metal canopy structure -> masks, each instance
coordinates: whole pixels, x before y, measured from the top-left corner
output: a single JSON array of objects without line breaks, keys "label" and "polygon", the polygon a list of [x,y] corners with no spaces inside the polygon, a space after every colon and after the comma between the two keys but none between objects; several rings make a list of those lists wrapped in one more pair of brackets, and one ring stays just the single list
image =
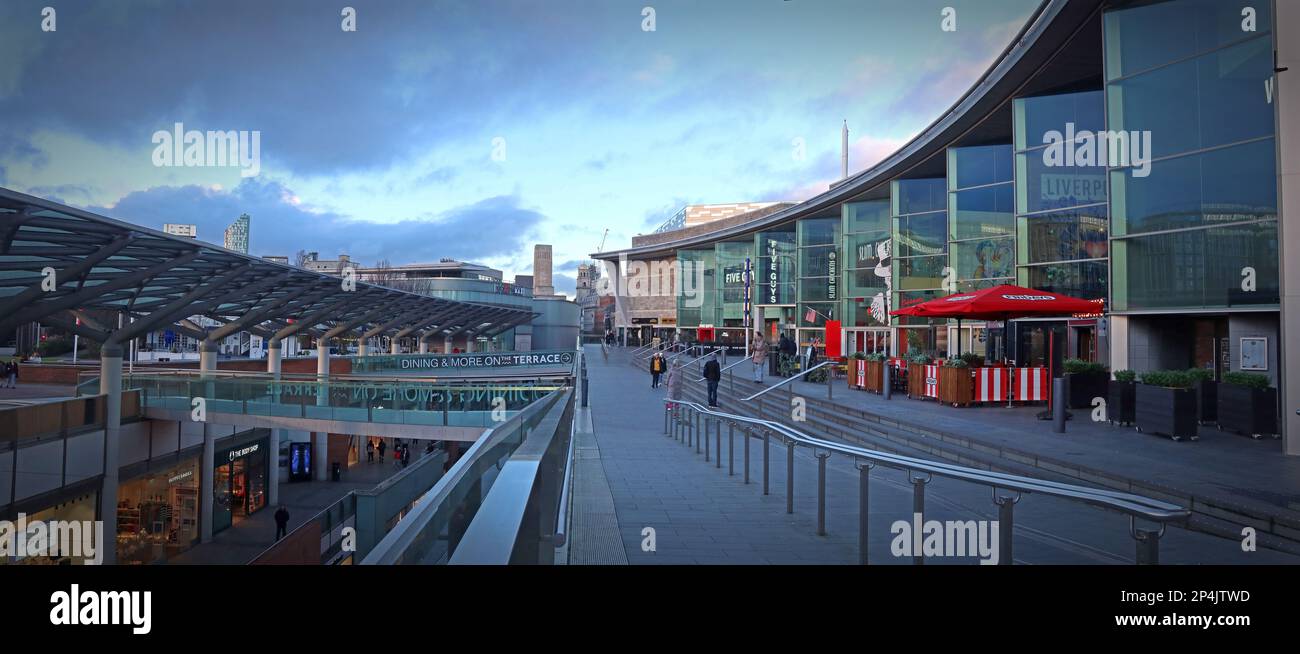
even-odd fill
[{"label": "metal canopy structure", "polygon": [[[355,332],[367,336],[419,334],[426,339],[462,334],[491,337],[531,320],[536,314],[526,309],[435,298],[305,270],[246,255],[192,239],[173,236],[0,187],[0,335],[29,322],[45,322],[112,346],[159,329],[172,329],[210,343],[243,330],[272,339],[299,333],[327,339]],[[190,319],[199,315],[214,322],[203,326]]]}]

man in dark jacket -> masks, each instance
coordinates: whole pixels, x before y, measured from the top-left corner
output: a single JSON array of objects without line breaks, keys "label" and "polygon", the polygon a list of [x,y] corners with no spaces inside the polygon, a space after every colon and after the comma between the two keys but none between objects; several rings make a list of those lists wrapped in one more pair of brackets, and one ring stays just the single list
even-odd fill
[{"label": "man in dark jacket", "polygon": [[716,350],[704,367],[704,377],[707,381],[708,389],[708,401],[710,407],[718,407],[717,396],[717,391],[721,376],[721,368]]},{"label": "man in dark jacket", "polygon": [[290,518],[287,508],[282,504],[274,515],[276,526],[276,535],[275,540],[278,541],[287,534],[287,525]]}]

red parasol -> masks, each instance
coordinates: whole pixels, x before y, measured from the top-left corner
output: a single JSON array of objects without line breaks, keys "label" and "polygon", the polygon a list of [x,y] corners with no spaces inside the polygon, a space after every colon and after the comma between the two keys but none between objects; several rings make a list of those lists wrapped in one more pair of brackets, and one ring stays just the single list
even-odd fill
[{"label": "red parasol", "polygon": [[961,293],[938,298],[910,307],[893,311],[890,315],[987,320],[1006,320],[1025,317],[1060,316],[1096,312],[1099,306],[1094,302],[1057,293],[1042,291],[1011,285],[1002,285],[966,293]]}]

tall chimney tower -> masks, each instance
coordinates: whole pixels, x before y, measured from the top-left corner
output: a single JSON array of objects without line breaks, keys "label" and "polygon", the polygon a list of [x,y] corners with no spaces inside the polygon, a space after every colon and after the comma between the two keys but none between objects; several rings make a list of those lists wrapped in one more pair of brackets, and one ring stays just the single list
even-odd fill
[{"label": "tall chimney tower", "polygon": [[848,156],[849,144],[849,131],[847,127],[847,122],[845,119],[842,131],[842,179],[847,179],[849,172]]},{"label": "tall chimney tower", "polygon": [[545,244],[536,244],[534,250],[534,257],[533,272],[534,296],[550,296],[555,294],[553,283],[552,271],[553,261],[552,246]]}]

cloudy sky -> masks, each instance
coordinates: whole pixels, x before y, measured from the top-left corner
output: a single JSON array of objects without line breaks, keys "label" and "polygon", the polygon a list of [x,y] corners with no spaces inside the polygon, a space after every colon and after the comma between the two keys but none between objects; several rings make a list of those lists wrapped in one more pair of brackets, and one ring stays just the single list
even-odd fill
[{"label": "cloudy sky", "polygon": [[[607,249],[626,247],[633,235],[650,231],[684,204],[807,199],[839,176],[840,125],[847,119],[851,132],[851,169],[864,169],[904,143],[959,98],[1019,30],[1038,0],[343,0],[157,1],[4,0],[0,5],[0,185],[157,229],[165,222],[196,223],[200,239],[220,244],[222,229],[242,212],[252,215],[251,254],[291,256],[300,249],[403,264],[452,257],[500,267],[509,275],[530,273],[532,243],[554,244],[558,288],[571,294],[574,271],[609,228]],[[155,133],[178,123],[186,130],[260,132],[260,172],[245,178],[237,166],[155,166]],[[945,6],[956,11],[956,32],[941,30]],[[42,31],[42,9],[54,7],[55,31]],[[355,9],[355,31],[342,30],[344,5]]]}]

